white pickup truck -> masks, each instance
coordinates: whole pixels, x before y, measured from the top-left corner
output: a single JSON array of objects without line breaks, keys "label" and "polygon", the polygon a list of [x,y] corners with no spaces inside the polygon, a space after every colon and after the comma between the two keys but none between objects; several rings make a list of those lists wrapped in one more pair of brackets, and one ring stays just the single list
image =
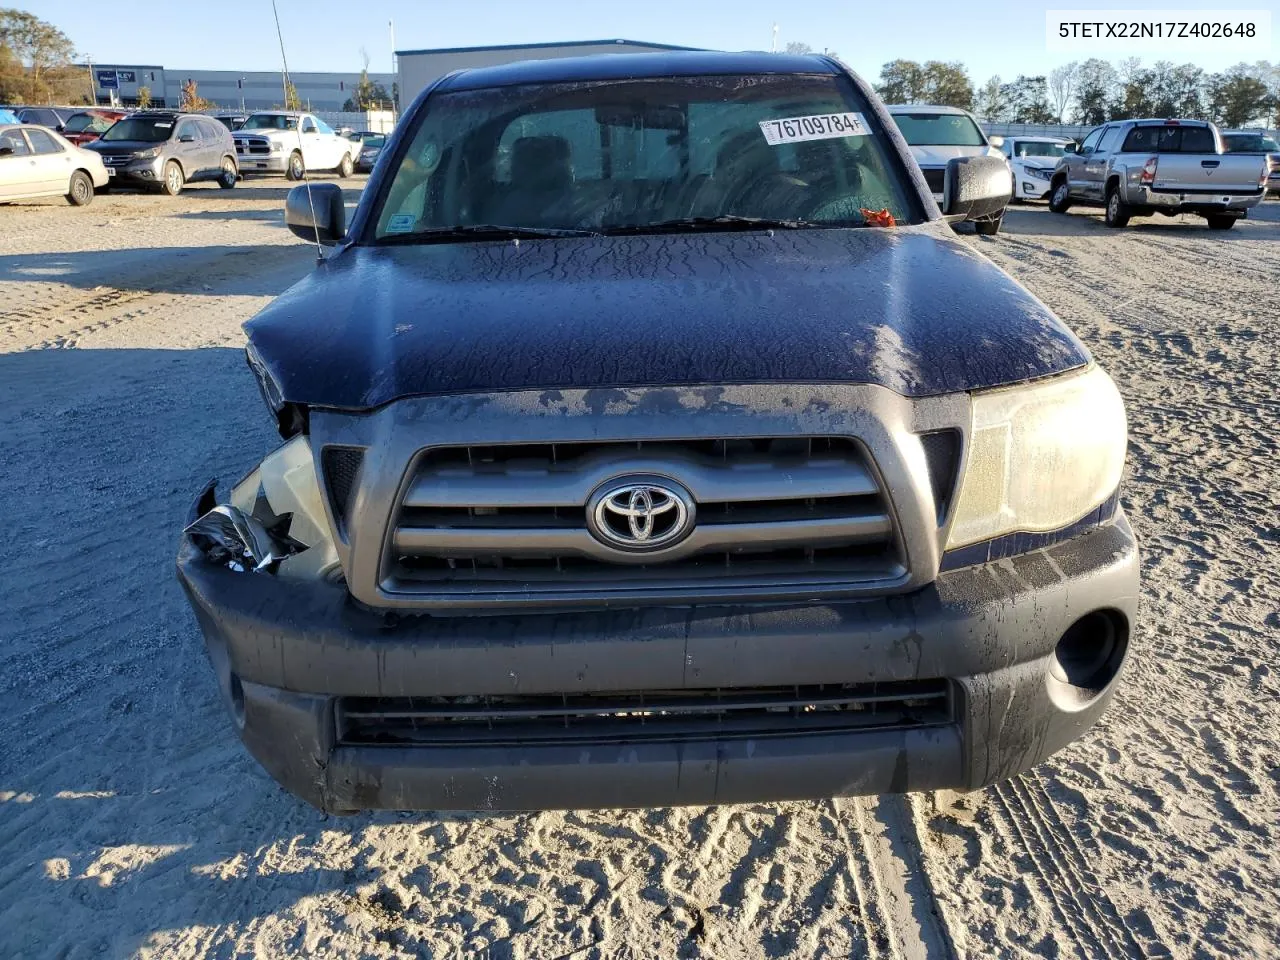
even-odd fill
[{"label": "white pickup truck", "polygon": [[1055,168],[1050,185],[1050,210],[1062,214],[1073,204],[1103,205],[1107,226],[1124,227],[1132,216],[1192,214],[1203,216],[1211,229],[1226,230],[1263,199],[1269,168],[1263,155],[1227,154],[1215,125],[1202,121],[1167,119],[1117,121],[1095,129],[1085,138],[1077,152],[1065,155]]},{"label": "white pickup truck", "polygon": [[342,177],[350,176],[358,158],[359,144],[341,136],[313,114],[294,111],[271,111],[252,114],[234,135],[239,169],[242,174],[265,173],[284,174],[289,180],[300,180],[307,171],[338,171]]}]

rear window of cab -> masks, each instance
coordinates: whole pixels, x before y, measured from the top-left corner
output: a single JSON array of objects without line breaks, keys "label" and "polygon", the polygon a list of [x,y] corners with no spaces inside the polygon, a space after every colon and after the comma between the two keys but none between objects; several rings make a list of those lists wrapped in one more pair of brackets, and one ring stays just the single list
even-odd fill
[{"label": "rear window of cab", "polygon": [[1122,152],[1172,153],[1215,153],[1217,149],[1212,130],[1203,126],[1147,125],[1133,128],[1128,134],[1121,149]]}]

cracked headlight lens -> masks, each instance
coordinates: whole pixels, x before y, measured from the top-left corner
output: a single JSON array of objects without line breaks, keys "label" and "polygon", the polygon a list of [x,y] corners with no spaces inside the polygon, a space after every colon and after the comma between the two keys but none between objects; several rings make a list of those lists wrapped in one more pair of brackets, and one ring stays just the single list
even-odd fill
[{"label": "cracked headlight lens", "polygon": [[1067,527],[1104,503],[1120,484],[1127,442],[1127,424],[1123,403],[1113,382],[1101,368],[1094,366],[1082,373],[1069,374],[1046,381],[973,394],[969,453],[946,546],[948,550],[1016,532],[1043,533]]}]

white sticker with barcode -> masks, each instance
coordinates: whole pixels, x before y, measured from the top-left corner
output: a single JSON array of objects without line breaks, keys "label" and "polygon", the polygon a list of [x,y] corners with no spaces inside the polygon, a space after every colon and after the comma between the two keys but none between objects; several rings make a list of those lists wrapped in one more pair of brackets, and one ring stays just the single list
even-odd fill
[{"label": "white sticker with barcode", "polygon": [[841,113],[813,115],[760,121],[759,125],[769,145],[816,140],[870,135],[861,113],[845,112]]}]

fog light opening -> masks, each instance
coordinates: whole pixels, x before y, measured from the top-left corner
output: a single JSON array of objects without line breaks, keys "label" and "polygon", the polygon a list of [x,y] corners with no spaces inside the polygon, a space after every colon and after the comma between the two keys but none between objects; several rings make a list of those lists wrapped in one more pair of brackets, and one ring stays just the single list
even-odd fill
[{"label": "fog light opening", "polygon": [[1113,679],[1123,659],[1127,641],[1127,623],[1123,616],[1109,611],[1095,611],[1079,619],[1069,627],[1057,644],[1050,666],[1050,673],[1057,680],[1085,690],[1101,690]]},{"label": "fog light opening", "polygon": [[238,729],[243,730],[245,723],[245,704],[243,687],[240,678],[235,673],[231,673],[229,684],[230,703],[233,719]]}]

